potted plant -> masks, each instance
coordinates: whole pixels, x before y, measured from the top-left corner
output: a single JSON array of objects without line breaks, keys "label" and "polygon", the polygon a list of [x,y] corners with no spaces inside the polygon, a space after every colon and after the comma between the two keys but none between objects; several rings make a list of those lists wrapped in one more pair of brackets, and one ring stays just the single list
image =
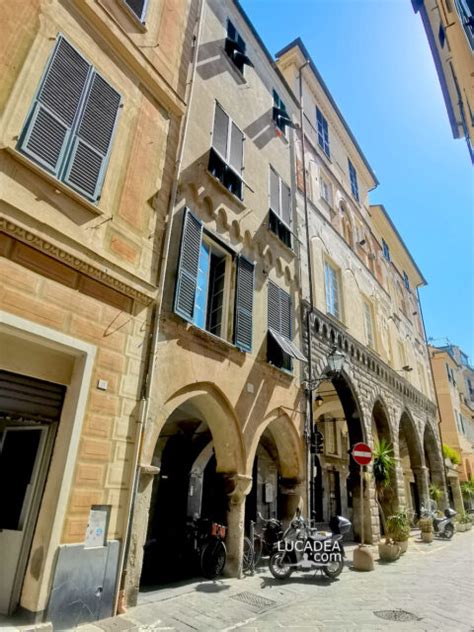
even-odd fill
[{"label": "potted plant", "polygon": [[401,554],[405,553],[408,547],[408,543],[410,534],[410,525],[408,516],[406,511],[402,510],[389,517],[386,522],[388,536],[396,543],[400,546]]},{"label": "potted plant", "polygon": [[392,538],[386,537],[384,542],[380,542],[378,545],[379,555],[380,560],[387,562],[391,562],[397,560],[400,556],[401,552],[401,548],[399,543],[395,542]]},{"label": "potted plant", "polygon": [[418,525],[421,531],[421,537],[423,542],[430,543],[433,541],[433,523],[431,517],[423,517],[418,520]]},{"label": "potted plant", "polygon": [[376,489],[376,500],[378,505],[384,534],[387,534],[387,529],[385,515],[382,505],[382,501],[389,485],[392,471],[395,466],[395,460],[393,456],[393,450],[390,444],[382,437],[375,445],[373,452],[373,473]]},{"label": "potted plant", "polygon": [[462,513],[459,518],[456,526],[456,530],[459,532],[467,531],[471,529],[472,527],[472,523],[470,518],[466,513]]}]

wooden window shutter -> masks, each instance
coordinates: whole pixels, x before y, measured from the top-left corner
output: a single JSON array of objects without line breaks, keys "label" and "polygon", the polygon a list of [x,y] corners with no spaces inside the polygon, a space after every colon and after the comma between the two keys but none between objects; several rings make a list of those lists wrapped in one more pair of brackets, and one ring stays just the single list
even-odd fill
[{"label": "wooden window shutter", "polygon": [[64,181],[90,199],[96,201],[99,197],[106,165],[108,159],[121,99],[120,94],[98,74],[94,73],[87,96],[67,164]]},{"label": "wooden window shutter", "polygon": [[290,340],[292,339],[292,321],[291,317],[292,311],[292,304],[290,295],[286,292],[280,288],[279,290],[280,306],[280,328],[279,332],[286,338]]},{"label": "wooden window shutter", "polygon": [[270,206],[273,211],[280,217],[280,196],[279,183],[280,179],[274,170],[270,168]]},{"label": "wooden window shutter", "polygon": [[289,227],[291,226],[291,192],[289,187],[282,181],[281,184],[281,218],[284,223]]},{"label": "wooden window shutter", "polygon": [[192,321],[194,314],[195,299],[199,264],[200,248],[202,237],[202,223],[187,209],[185,209],[183,223],[175,293],[175,303],[174,308],[175,312],[184,318]]},{"label": "wooden window shutter", "polygon": [[83,96],[91,70],[90,64],[61,36],[57,41],[53,54],[43,78],[32,110],[20,139],[19,149],[56,176],[58,175],[64,154]]},{"label": "wooden window shutter", "polygon": [[227,115],[220,106],[216,103],[214,122],[214,126],[212,143],[214,147],[224,160],[227,160],[228,125],[229,119]]},{"label": "wooden window shutter", "polygon": [[267,313],[268,327],[274,330],[279,333],[281,328],[280,291],[278,287],[273,283],[269,281],[268,288],[268,296]]},{"label": "wooden window shutter", "polygon": [[241,349],[251,352],[252,346],[253,314],[254,278],[254,264],[242,256],[238,256],[237,261],[236,300],[235,309],[235,317],[234,340],[235,345]]},{"label": "wooden window shutter", "polygon": [[229,163],[232,168],[236,170],[238,174],[241,174],[243,166],[243,146],[244,138],[242,133],[238,127],[232,122],[231,137],[231,142],[229,159]]}]

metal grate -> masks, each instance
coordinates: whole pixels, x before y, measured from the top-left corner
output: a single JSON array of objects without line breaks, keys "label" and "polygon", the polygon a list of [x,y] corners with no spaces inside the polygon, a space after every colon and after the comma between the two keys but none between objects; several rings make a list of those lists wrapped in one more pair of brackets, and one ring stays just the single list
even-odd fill
[{"label": "metal grate", "polygon": [[241,602],[255,607],[261,610],[274,606],[277,603],[274,601],[263,597],[251,592],[246,591],[230,596],[232,598]]},{"label": "metal grate", "polygon": [[374,614],[378,617],[382,619],[391,621],[404,622],[419,621],[422,619],[409,612],[399,609],[395,610],[390,610],[374,611]]},{"label": "metal grate", "polygon": [[113,617],[99,621],[95,621],[93,625],[100,628],[106,632],[124,632],[128,630],[133,630],[137,628],[136,624],[130,620],[123,617]]}]

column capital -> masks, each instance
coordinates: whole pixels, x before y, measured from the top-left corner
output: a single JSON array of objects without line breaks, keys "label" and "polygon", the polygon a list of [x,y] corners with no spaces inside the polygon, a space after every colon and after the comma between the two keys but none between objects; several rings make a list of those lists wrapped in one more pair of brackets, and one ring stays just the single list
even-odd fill
[{"label": "column capital", "polygon": [[231,504],[238,504],[242,502],[251,489],[252,483],[252,477],[240,474],[223,474],[225,482],[225,490]]}]

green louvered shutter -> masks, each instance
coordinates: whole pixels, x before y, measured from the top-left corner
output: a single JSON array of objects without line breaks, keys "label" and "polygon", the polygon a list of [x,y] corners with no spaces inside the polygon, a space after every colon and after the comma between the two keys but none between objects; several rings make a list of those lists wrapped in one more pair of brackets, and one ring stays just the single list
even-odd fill
[{"label": "green louvered shutter", "polygon": [[252,350],[253,310],[254,282],[254,264],[242,256],[238,256],[237,261],[236,298],[235,307],[235,321],[234,342],[236,346],[243,350],[248,351]]},{"label": "green louvered shutter", "polygon": [[121,100],[120,94],[96,72],[94,72],[73,143],[63,179],[66,183],[93,201],[99,198],[106,166],[108,159]]},{"label": "green louvered shutter", "polygon": [[268,296],[267,311],[268,327],[276,331],[276,332],[280,332],[280,324],[281,320],[280,307],[280,291],[278,287],[273,283],[269,281],[268,288]]},{"label": "green louvered shutter", "polygon": [[292,338],[292,304],[290,295],[286,292],[280,288],[279,290],[280,298],[280,333],[284,336],[289,340],[293,339]]},{"label": "green louvered shutter", "polygon": [[64,154],[83,96],[91,69],[90,64],[60,35],[56,44],[53,54],[43,78],[34,104],[24,129],[20,137],[19,149],[57,177]]},{"label": "green louvered shutter", "polygon": [[175,312],[184,318],[192,321],[194,315],[195,297],[196,293],[199,262],[200,248],[202,236],[202,223],[187,209],[185,209],[181,239],[180,253],[179,257],[175,295],[175,303],[174,308]]}]

